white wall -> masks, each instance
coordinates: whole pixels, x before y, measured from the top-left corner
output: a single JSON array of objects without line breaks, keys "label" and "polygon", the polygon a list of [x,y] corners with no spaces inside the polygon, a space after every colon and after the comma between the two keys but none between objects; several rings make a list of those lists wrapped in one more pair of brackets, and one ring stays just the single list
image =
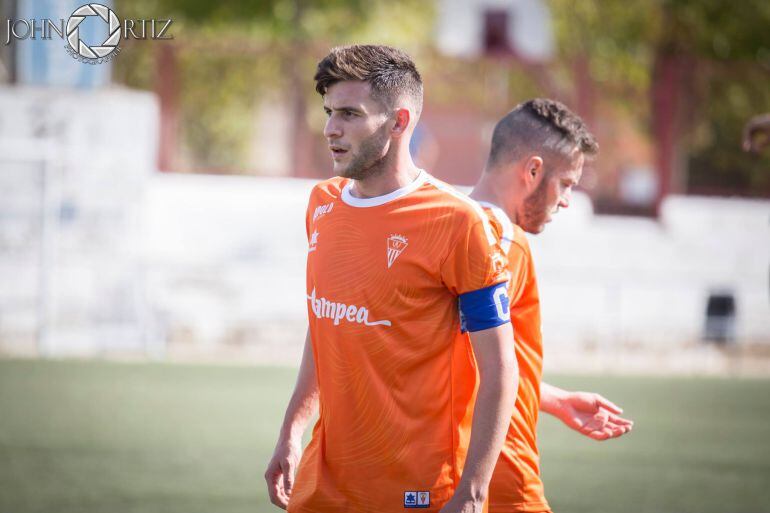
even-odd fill
[{"label": "white wall", "polygon": [[[741,343],[770,343],[770,303],[768,299],[768,265],[770,261],[770,201],[672,197],[664,204],[662,221],[593,215],[589,199],[577,193],[570,208],[558,214],[542,235],[530,238],[536,260],[543,305],[544,333],[551,352],[598,348],[647,348],[659,352],[701,343],[706,300],[710,290],[725,289],[733,291],[737,300],[737,335]],[[227,340],[238,325],[256,334],[260,326],[275,335],[288,325],[286,344],[301,343],[305,316],[304,264],[306,249],[303,216],[311,181],[168,175],[154,177],[148,184],[146,219],[148,229],[144,254],[158,308],[164,311],[173,332],[186,325],[203,338]],[[296,347],[286,354],[298,355]]]},{"label": "white wall", "polygon": [[[303,217],[311,181],[292,179],[155,174],[157,106],[152,95],[116,89],[88,92],[0,87],[0,352],[61,355],[124,351],[162,355],[164,348],[202,354],[220,352],[261,360],[295,363],[299,360],[306,313],[304,281],[306,246]],[[558,214],[542,235],[531,238],[541,289],[545,338],[551,361],[574,358],[576,348],[587,354],[630,350],[659,355],[700,345],[708,292],[727,289],[737,299],[737,345],[770,344],[770,201],[682,197],[668,198],[659,221],[594,215],[587,197],[576,195],[570,208]]]},{"label": "white wall", "polygon": [[583,196],[568,210],[560,214],[541,236],[530,237],[541,284],[545,336],[568,346],[640,346],[663,349],[696,343],[702,338],[707,297],[711,292],[728,291],[736,296],[736,337],[742,343],[770,343],[770,201],[673,196],[665,200],[660,221],[611,216],[594,216],[588,200]]},{"label": "white wall", "polygon": [[114,88],[89,91],[50,88],[0,87],[0,284],[0,351],[53,355],[70,352],[96,352],[108,349],[142,350],[146,341],[141,328],[145,305],[137,285],[137,241],[140,198],[147,178],[155,170],[158,110],[153,94]]},{"label": "white wall", "polygon": [[444,54],[457,57],[476,58],[484,52],[483,44],[484,16],[486,11],[491,9],[508,11],[508,37],[518,56],[531,61],[538,62],[550,60],[554,52],[554,43],[550,12],[544,0],[440,0],[437,4],[436,46]]},{"label": "white wall", "polygon": [[305,282],[305,260],[307,248],[304,221],[307,200],[313,181],[290,179],[167,174],[154,176],[148,183],[144,206],[144,235],[141,247],[142,265],[145,270],[147,297],[151,298],[157,328],[169,341],[189,344],[171,344],[176,352],[237,351],[256,359],[293,364],[299,361],[306,325]]}]

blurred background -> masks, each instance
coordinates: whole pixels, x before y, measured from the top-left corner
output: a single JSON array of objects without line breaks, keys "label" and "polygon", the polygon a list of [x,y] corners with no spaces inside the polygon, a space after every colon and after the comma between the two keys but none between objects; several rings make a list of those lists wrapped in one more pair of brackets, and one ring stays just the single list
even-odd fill
[{"label": "blurred background", "polygon": [[[541,425],[546,488],[556,509],[583,511],[770,511],[770,273],[770,149],[743,150],[745,124],[770,110],[770,9],[768,1],[686,0],[420,0],[102,1],[133,29],[110,61],[92,65],[71,58],[59,33],[81,0],[0,0],[0,420],[0,511],[268,511],[260,476],[274,440],[300,356],[306,326],[304,209],[312,184],[332,174],[322,132],[325,117],[311,80],[317,63],[333,45],[365,42],[398,45],[413,56],[425,81],[425,109],[412,144],[415,160],[433,175],[462,187],[474,184],[482,168],[495,122],[518,103],[537,96],[559,99],[581,115],[600,141],[600,155],[586,167],[578,195],[541,236],[531,237],[542,297],[546,377],[556,384],[600,391],[625,407],[638,429],[613,445],[590,443],[548,418]],[[92,16],[81,24],[80,38],[94,46],[107,36],[107,25]]]}]

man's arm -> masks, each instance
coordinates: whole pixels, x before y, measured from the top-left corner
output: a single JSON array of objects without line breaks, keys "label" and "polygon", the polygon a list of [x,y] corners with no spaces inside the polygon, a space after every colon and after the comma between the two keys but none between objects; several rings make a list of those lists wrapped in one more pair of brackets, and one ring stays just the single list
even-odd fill
[{"label": "man's arm", "polygon": [[294,482],[294,477],[302,452],[302,437],[310,420],[317,410],[318,405],[319,391],[309,330],[305,342],[301,364],[295,387],[284,417],[279,436],[274,452],[265,472],[265,477],[271,502],[286,510]]},{"label": "man's arm", "polygon": [[497,327],[471,333],[471,340],[478,367],[480,382],[474,410],[470,443],[463,473],[457,488],[451,500],[442,508],[441,513],[470,512],[480,512],[487,498],[489,482],[503,444],[515,403],[518,384],[518,368],[513,345],[513,334],[510,322]]},{"label": "man's arm", "polygon": [[584,392],[570,392],[542,382],[540,388],[540,410],[562,420],[567,426],[595,440],[605,440],[618,437],[631,431],[633,427],[633,421],[619,416],[623,410],[599,394]]}]

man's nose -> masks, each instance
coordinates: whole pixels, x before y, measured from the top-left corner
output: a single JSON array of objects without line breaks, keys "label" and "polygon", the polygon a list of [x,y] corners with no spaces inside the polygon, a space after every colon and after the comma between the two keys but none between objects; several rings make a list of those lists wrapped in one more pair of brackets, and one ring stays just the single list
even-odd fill
[{"label": "man's nose", "polygon": [[333,115],[328,118],[324,128],[324,137],[328,139],[335,139],[341,137],[342,133],[339,123],[335,120]]}]

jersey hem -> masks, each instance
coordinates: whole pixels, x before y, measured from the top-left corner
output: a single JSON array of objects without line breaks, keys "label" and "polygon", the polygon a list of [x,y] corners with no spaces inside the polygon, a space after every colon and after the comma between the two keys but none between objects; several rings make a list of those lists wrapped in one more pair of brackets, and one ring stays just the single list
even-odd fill
[{"label": "jersey hem", "polygon": [[494,506],[495,505],[490,504],[488,513],[530,513],[551,512],[551,508],[547,502],[527,502],[523,503],[518,503]]}]

